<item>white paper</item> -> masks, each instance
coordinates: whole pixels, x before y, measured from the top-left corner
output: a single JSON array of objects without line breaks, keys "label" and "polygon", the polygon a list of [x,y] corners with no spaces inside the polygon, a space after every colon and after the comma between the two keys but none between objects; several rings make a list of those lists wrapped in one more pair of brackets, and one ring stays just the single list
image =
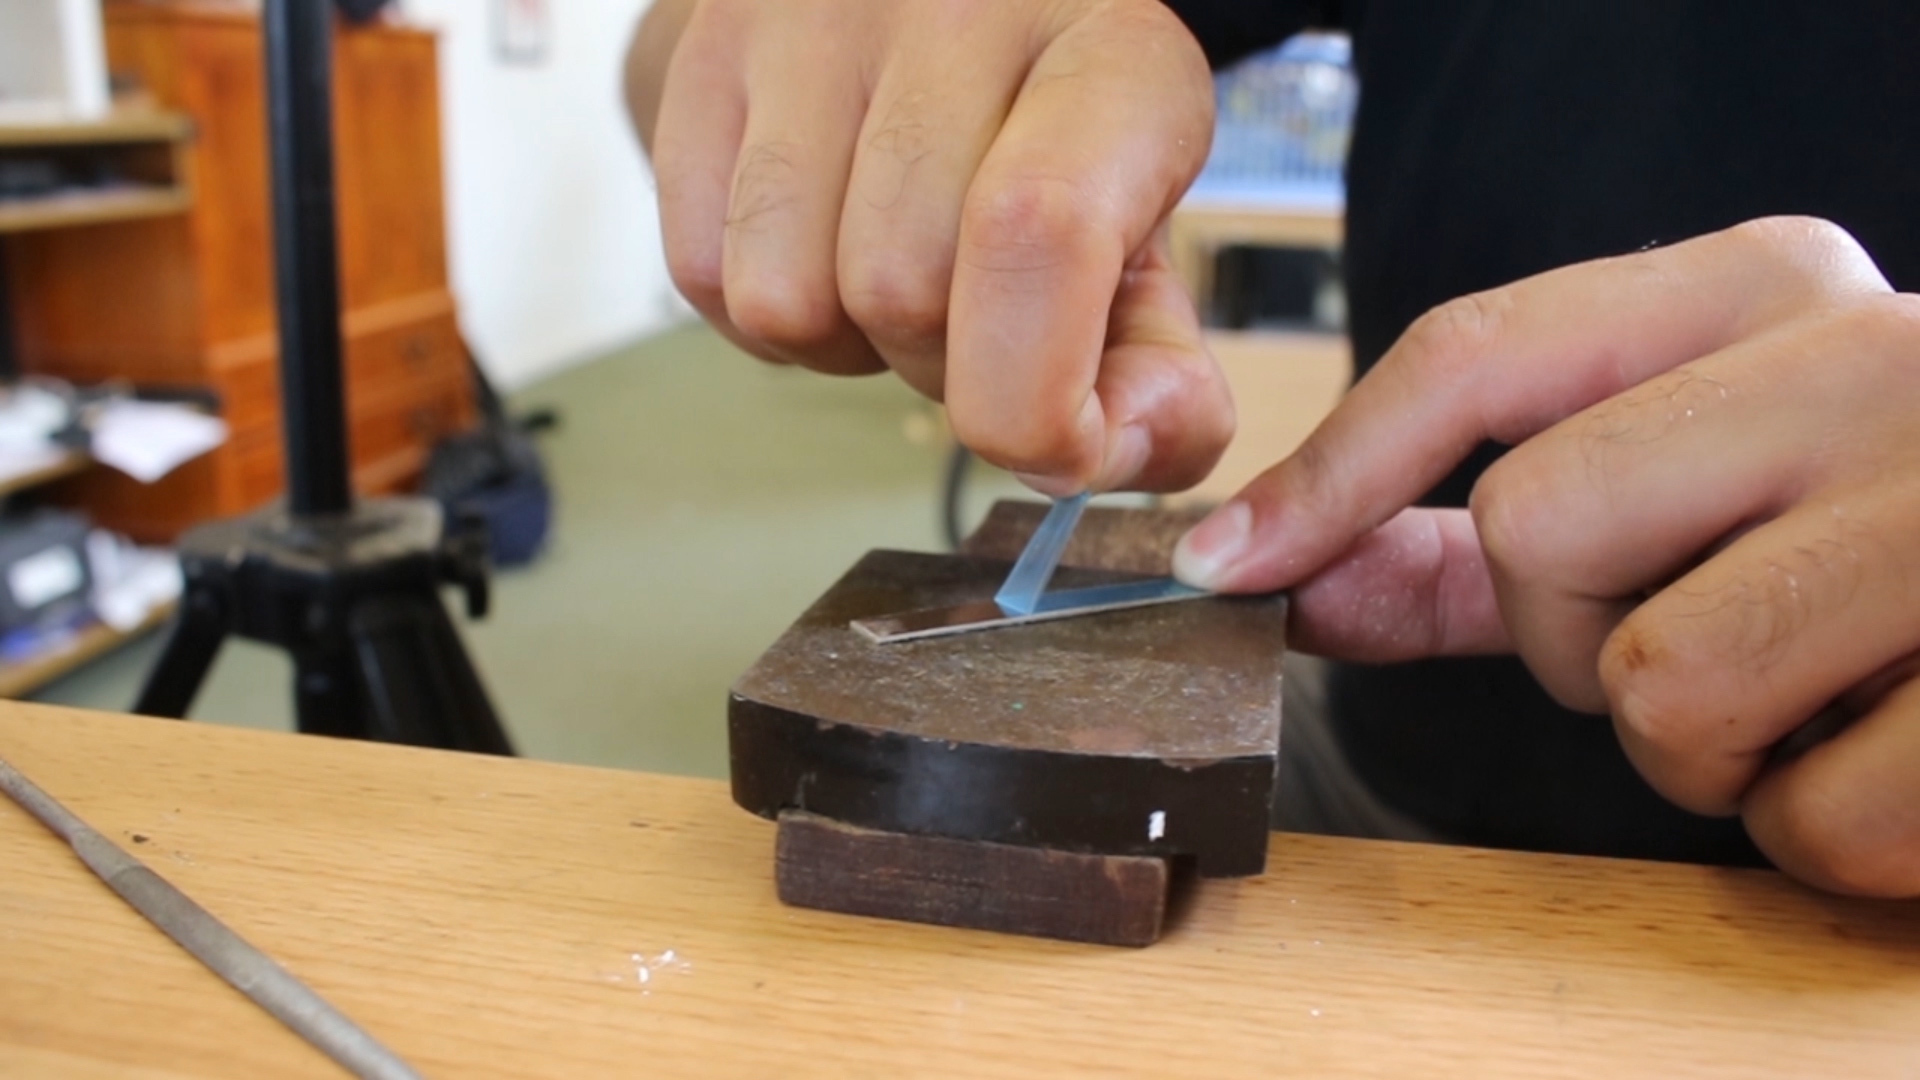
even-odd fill
[{"label": "white paper", "polygon": [[181,405],[121,400],[103,406],[90,424],[92,437],[91,452],[96,459],[144,483],[153,483],[184,463],[221,445],[227,439],[228,427],[224,421]]},{"label": "white paper", "polygon": [[71,452],[50,444],[35,448],[22,448],[0,445],[0,486],[19,478],[42,472],[67,462]]},{"label": "white paper", "polygon": [[62,397],[40,386],[25,383],[0,393],[0,451],[39,451],[52,448],[51,438],[69,423],[71,416],[70,408]]},{"label": "white paper", "polygon": [[86,578],[79,558],[70,546],[56,545],[19,559],[6,570],[6,582],[15,605],[22,610],[32,611],[60,598],[76,592]]},{"label": "white paper", "polygon": [[177,557],[170,550],[138,547],[102,530],[94,530],[87,539],[88,560],[94,577],[92,604],[95,612],[104,623],[124,633],[136,629],[157,607],[178,600],[183,590],[183,578]]},{"label": "white paper", "polygon": [[68,460],[72,452],[53,441],[53,435],[68,425],[71,413],[64,399],[40,386],[24,383],[0,393],[0,484],[52,468]]}]

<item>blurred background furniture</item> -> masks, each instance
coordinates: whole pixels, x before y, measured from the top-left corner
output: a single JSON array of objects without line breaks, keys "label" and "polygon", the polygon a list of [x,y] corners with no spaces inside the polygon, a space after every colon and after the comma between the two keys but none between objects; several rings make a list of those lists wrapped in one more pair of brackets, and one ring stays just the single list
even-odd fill
[{"label": "blurred background furniture", "polygon": [[[225,445],[150,486],[101,469],[56,484],[54,499],[85,509],[98,523],[145,541],[168,541],[197,521],[247,512],[281,493],[284,481],[277,379],[262,35],[257,12],[232,3],[110,1],[105,8],[106,53],[116,86],[188,117],[194,131],[183,160],[197,197],[183,213],[103,227],[20,234],[6,252],[20,369],[88,383],[117,379],[212,400],[233,431]],[[428,31],[397,25],[342,26],[335,49],[335,98],[342,288],[354,485],[363,495],[401,490],[415,481],[434,442],[473,423],[471,385],[447,277],[436,38]]]},{"label": "blurred background furniture", "polygon": [[[183,218],[192,205],[190,147],[193,125],[184,114],[129,106],[92,119],[78,118],[81,108],[27,118],[16,109],[0,113],[8,122],[0,125],[0,383],[12,384],[21,372],[8,278],[10,250],[71,241],[77,236],[111,232],[125,223]],[[140,617],[109,621],[86,617],[54,617],[38,628],[30,650],[10,636],[0,644],[0,697],[21,697],[167,620],[175,606],[171,602],[156,605]],[[37,499],[48,485],[93,472],[91,458],[83,449],[59,449],[8,455],[0,461],[0,506],[11,511],[19,501]],[[32,530],[10,513],[0,532],[10,538]],[[34,589],[10,574],[5,584],[11,597]],[[8,567],[34,564],[31,554]],[[83,557],[49,565],[79,565]]]},{"label": "blurred background furniture", "polygon": [[1240,419],[1236,437],[1212,475],[1195,489],[1168,500],[1176,505],[1220,503],[1299,445],[1344,393],[1353,376],[1339,272],[1344,210],[1343,166],[1357,95],[1349,42],[1343,35],[1308,34],[1216,75],[1217,125],[1212,153],[1201,176],[1173,215],[1170,231],[1174,267],[1196,300],[1211,348],[1233,391]]}]

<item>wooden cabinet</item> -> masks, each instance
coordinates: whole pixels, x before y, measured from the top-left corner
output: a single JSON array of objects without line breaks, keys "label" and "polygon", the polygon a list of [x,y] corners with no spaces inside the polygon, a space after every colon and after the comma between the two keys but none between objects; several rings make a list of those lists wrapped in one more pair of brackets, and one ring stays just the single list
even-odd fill
[{"label": "wooden cabinet", "polygon": [[[102,469],[66,482],[58,496],[86,507],[99,522],[146,540],[167,540],[196,521],[250,511],[283,489],[262,40],[257,14],[229,4],[110,1],[105,9],[109,64],[117,78],[143,86],[159,103],[192,117],[197,132],[187,159],[195,196],[192,211],[180,217],[18,237],[10,251],[22,368],[87,383],[120,377],[138,384],[211,390],[233,430],[228,444],[151,486]],[[342,27],[335,46],[336,161],[350,434],[355,486],[364,494],[393,491],[414,481],[434,440],[473,423],[471,394],[446,267],[436,39],[411,27]]]}]

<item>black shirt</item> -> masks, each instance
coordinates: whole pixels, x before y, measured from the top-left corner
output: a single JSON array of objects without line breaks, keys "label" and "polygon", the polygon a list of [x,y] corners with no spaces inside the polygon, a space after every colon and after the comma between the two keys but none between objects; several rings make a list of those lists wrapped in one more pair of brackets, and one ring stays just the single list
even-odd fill
[{"label": "black shirt", "polygon": [[[1667,0],[1170,0],[1218,65],[1269,45],[1312,23],[1350,30],[1362,91],[1349,160],[1345,269],[1356,366],[1364,372],[1420,313],[1444,300],[1559,266],[1689,237],[1772,213],[1814,214],[1834,220],[1857,236],[1900,290],[1920,288],[1920,5],[1907,0],[1851,0],[1834,4]],[[1460,841],[1498,846],[1723,862],[1757,861],[1737,822],[1695,818],[1664,803],[1632,772],[1606,720],[1559,709],[1514,659],[1435,660],[1381,668],[1338,667],[1331,688],[1334,727],[1353,765],[1383,799]],[[1459,506],[1498,447],[1487,447],[1429,497],[1429,504]]]}]

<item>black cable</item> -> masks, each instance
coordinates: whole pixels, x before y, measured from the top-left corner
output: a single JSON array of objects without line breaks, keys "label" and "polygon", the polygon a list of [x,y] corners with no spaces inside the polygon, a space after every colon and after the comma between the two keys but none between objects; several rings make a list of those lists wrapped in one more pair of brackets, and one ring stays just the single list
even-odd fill
[{"label": "black cable", "polygon": [[973,457],[965,446],[956,444],[950,456],[946,467],[941,511],[944,533],[951,550],[958,552],[962,542],[962,506],[966,479]]}]

